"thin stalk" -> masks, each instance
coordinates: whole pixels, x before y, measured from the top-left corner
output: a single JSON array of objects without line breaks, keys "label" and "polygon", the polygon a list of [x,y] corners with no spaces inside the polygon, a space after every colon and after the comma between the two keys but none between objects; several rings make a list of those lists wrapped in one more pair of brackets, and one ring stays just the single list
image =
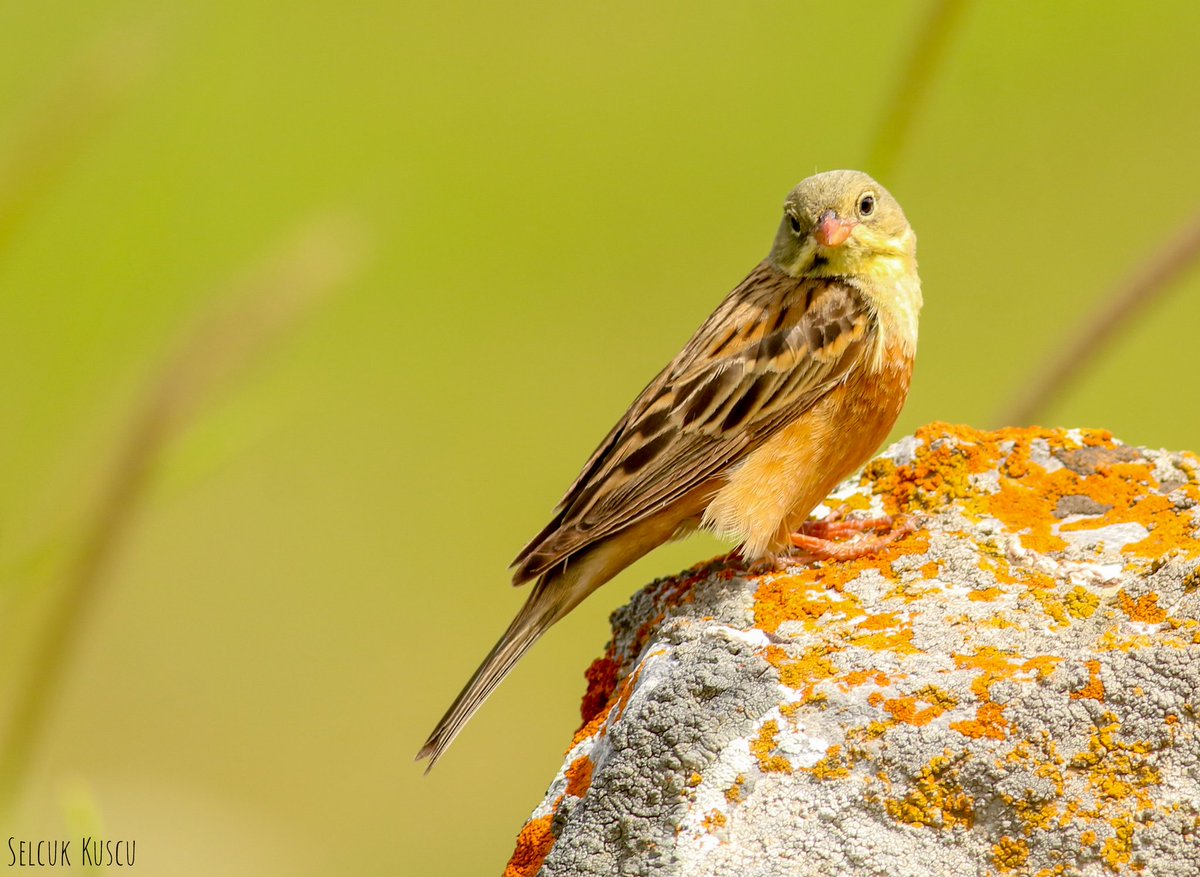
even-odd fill
[{"label": "thin stalk", "polygon": [[34,647],[27,675],[17,688],[0,743],[0,813],[10,804],[28,766],[70,666],[70,658],[103,595],[103,583],[126,539],[145,500],[154,465],[171,438],[194,421],[214,392],[238,374],[301,316],[307,313],[350,276],[361,261],[361,238],[356,228],[342,221],[322,220],[294,236],[284,247],[221,297],[224,306],[196,328],[148,386],[143,401],[133,415],[96,506],[85,526],[82,541],[62,580],[41,636]]},{"label": "thin stalk", "polygon": [[91,46],[67,74],[39,101],[37,110],[10,135],[0,153],[0,257],[4,254],[18,229],[77,158],[104,128],[105,124],[128,99],[136,86],[144,79],[150,66],[152,44],[142,31],[125,30],[106,35]]},{"label": "thin stalk", "polygon": [[942,68],[945,56],[968,4],[966,0],[936,0],[912,48],[876,135],[870,155],[868,168],[874,176],[886,182],[892,175],[908,143],[915,120],[927,98],[936,75]]}]

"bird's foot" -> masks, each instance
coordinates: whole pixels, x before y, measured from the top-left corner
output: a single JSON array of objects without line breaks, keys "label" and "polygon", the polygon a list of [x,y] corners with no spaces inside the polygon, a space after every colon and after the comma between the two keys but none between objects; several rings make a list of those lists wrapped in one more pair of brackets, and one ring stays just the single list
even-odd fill
[{"label": "bird's foot", "polygon": [[755,577],[783,571],[787,565],[789,558],[785,556],[768,555],[761,557],[748,558],[740,549],[736,552],[738,570],[748,576]]},{"label": "bird's foot", "polygon": [[[878,551],[900,538],[916,530],[917,526],[911,518],[887,516],[858,519],[846,519],[843,511],[839,509],[820,521],[806,522],[797,533],[790,535],[791,544],[814,559],[843,562],[860,558]],[[857,539],[844,543],[833,540],[859,534]],[[880,536],[865,536],[869,532],[884,533]]]}]

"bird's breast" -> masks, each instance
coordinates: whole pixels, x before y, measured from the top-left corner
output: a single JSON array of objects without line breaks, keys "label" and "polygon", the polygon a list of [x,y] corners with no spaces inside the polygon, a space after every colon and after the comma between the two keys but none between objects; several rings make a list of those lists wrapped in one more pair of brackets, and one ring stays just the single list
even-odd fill
[{"label": "bird's breast", "polygon": [[828,494],[832,488],[864,463],[885,439],[900,412],[909,388],[913,358],[902,343],[889,344],[874,364],[868,358],[808,410],[753,451],[733,469],[705,512],[706,523],[718,532],[743,542],[748,556],[761,556],[779,549],[788,530],[798,525]]}]

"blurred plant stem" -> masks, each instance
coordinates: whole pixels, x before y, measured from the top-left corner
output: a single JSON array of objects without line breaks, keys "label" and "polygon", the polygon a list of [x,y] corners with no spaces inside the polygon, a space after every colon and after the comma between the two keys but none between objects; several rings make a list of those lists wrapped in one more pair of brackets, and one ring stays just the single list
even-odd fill
[{"label": "blurred plant stem", "polygon": [[913,44],[903,71],[896,81],[896,88],[887,105],[869,157],[868,170],[886,185],[904,152],[915,120],[928,95],[932,83],[941,66],[950,43],[961,21],[968,0],[935,0],[917,40]]},{"label": "blurred plant stem", "polygon": [[299,317],[309,312],[357,270],[365,253],[362,229],[346,217],[324,217],[303,228],[278,251],[219,296],[220,307],[190,333],[147,388],[144,400],[134,413],[91,517],[84,523],[82,539],[56,591],[44,631],[34,647],[27,675],[13,697],[0,747],[0,813],[13,801],[69,665],[71,650],[81,637],[100,597],[102,583],[126,537],[145,495],[155,461],[172,437],[196,419],[206,401],[233,378]]},{"label": "blurred plant stem", "polygon": [[129,96],[136,85],[144,79],[150,66],[152,42],[141,30],[120,30],[108,34],[93,44],[67,75],[39,103],[37,112],[11,135],[0,151],[0,258],[4,255],[20,225]]},{"label": "blurred plant stem", "polygon": [[[109,836],[94,789],[84,780],[76,778],[62,784],[59,795],[59,799],[69,837],[76,838],[103,838]],[[86,875],[106,875],[109,869],[94,861],[85,865],[81,860],[79,866]]]},{"label": "blurred plant stem", "polygon": [[1027,426],[1044,414],[1078,376],[1100,357],[1118,333],[1127,330],[1135,318],[1164,296],[1178,277],[1200,260],[1200,213],[1197,213],[1174,238],[1113,289],[1091,318],[1079,326],[1073,336],[1060,346],[1034,374],[1021,393],[1002,413],[997,424],[1004,426]]}]

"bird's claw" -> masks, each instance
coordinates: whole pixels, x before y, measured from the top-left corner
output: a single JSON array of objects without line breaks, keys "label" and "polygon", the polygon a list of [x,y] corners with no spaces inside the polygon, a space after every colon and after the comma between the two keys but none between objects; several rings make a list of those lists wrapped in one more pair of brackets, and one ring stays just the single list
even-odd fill
[{"label": "bird's claw", "polygon": [[[881,516],[872,518],[846,519],[844,513],[839,510],[822,520],[806,522],[797,533],[791,534],[790,540],[793,546],[800,549],[813,559],[843,562],[860,558],[876,552],[917,529],[915,521],[907,516]],[[850,542],[836,542],[834,539],[877,531],[886,535],[869,537],[864,535]]]}]

